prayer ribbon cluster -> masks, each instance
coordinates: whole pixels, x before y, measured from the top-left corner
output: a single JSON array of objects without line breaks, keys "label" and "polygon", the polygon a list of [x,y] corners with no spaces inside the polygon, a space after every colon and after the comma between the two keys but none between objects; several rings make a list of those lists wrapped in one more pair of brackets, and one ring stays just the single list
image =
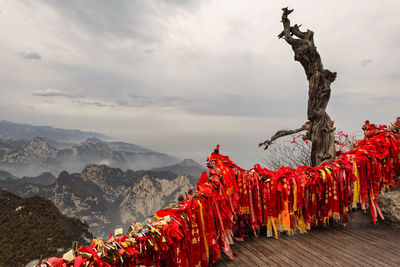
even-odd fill
[{"label": "prayer ribbon cluster", "polygon": [[207,266],[220,260],[222,251],[233,260],[232,243],[241,240],[250,231],[256,234],[262,228],[266,229],[267,236],[278,238],[280,232],[285,232],[290,235],[294,234],[296,228],[301,234],[317,226],[326,226],[333,220],[346,224],[348,216],[352,214],[352,209],[359,206],[365,211],[369,206],[374,223],[383,216],[376,200],[382,190],[398,186],[400,170],[400,137],[399,132],[400,116],[395,123],[388,127],[378,127],[369,123],[364,126],[365,138],[356,144],[356,148],[340,155],[337,160],[314,167],[299,167],[295,169],[283,167],[276,171],[266,169],[257,164],[251,170],[244,170],[231,161],[228,156],[220,155],[218,149],[208,157],[209,176],[204,172],[197,184],[197,188],[189,191],[180,203],[172,203],[168,208],[159,210],[148,224],[143,226],[136,222],[124,236],[121,230],[111,235],[108,241],[94,239],[92,245],[72,250],[61,258],[52,258],[42,262],[42,266],[127,266],[131,267],[139,265],[152,266]]}]

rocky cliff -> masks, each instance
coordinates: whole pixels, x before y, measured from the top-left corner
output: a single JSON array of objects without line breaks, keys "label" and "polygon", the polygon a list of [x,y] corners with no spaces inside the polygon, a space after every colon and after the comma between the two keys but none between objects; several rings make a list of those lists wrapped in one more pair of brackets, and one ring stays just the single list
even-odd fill
[{"label": "rocky cliff", "polygon": [[[47,186],[25,183],[6,188],[22,197],[28,197],[37,194],[51,200],[64,215],[77,217],[88,223],[92,232],[96,236],[106,236],[117,227],[128,228],[134,220],[141,221],[150,216],[154,215],[154,212],[186,192],[189,188],[193,188],[198,178],[187,175],[180,175],[169,172],[145,171],[124,171],[118,168],[111,168],[105,165],[88,164],[80,173],[70,174],[66,172],[61,172],[57,179],[53,184]],[[6,186],[0,182],[0,186]]]},{"label": "rocky cliff", "polygon": [[400,191],[398,188],[397,190],[389,192],[384,193],[379,196],[378,201],[379,206],[385,218],[385,220],[391,222],[396,223],[400,223]]}]

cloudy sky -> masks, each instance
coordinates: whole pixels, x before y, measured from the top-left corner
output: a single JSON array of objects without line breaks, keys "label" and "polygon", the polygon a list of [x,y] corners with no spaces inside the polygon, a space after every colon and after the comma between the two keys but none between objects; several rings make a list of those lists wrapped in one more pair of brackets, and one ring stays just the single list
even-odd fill
[{"label": "cloudy sky", "polygon": [[132,142],[182,158],[193,158],[202,163],[216,144],[221,144],[223,152],[245,167],[261,161],[265,155],[256,145],[279,129],[299,127],[306,119],[307,83],[303,70],[298,62],[294,62],[292,49],[286,42],[277,38],[282,28],[280,21],[282,7],[287,6],[296,9],[289,19],[315,32],[315,39],[325,67],[339,74],[333,85],[328,111],[338,128],[350,133],[357,132],[365,119],[380,123],[392,122],[400,110],[400,15],[400,1],[311,1],[219,0],[132,0],[121,1],[93,0],[70,1],[42,0],[0,0],[0,119],[42,125],[96,131],[109,135],[117,139]]}]

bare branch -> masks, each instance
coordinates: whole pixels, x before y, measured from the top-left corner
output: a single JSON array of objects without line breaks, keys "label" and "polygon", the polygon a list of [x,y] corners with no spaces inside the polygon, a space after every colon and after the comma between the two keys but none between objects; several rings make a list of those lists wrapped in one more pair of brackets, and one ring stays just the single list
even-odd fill
[{"label": "bare branch", "polygon": [[293,142],[293,136],[286,136],[275,141],[273,146],[272,146],[267,150],[265,159],[263,161],[267,168],[274,170],[279,170],[280,167],[283,166],[289,167],[294,169],[300,166],[311,166],[311,160],[310,156],[311,150],[311,142],[305,142],[301,140],[297,139]]},{"label": "bare branch", "polygon": [[277,36],[280,38],[284,37],[285,40],[290,44],[294,43],[293,42],[293,40],[290,28],[290,20],[288,19],[288,15],[293,12],[293,9],[291,9],[291,10],[286,7],[287,8],[282,8],[283,12],[282,17],[282,22],[284,26],[284,29],[282,33]]},{"label": "bare branch", "polygon": [[274,136],[271,137],[271,139],[267,140],[262,143],[259,143],[259,147],[263,146],[264,144],[264,150],[268,149],[269,145],[271,145],[273,141],[281,137],[294,134],[308,129],[310,128],[310,122],[306,122],[302,127],[296,129],[290,130],[281,130],[275,133]]}]

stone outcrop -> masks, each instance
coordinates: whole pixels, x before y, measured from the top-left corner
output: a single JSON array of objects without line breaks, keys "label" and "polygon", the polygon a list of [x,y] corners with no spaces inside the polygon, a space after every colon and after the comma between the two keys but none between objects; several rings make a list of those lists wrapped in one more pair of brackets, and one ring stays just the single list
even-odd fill
[{"label": "stone outcrop", "polygon": [[396,223],[400,223],[400,190],[395,190],[397,191],[386,192],[388,193],[381,194],[378,200],[379,207],[380,207],[385,218],[385,220]]},{"label": "stone outcrop", "polygon": [[15,181],[14,184],[6,183],[11,180],[0,182],[0,186],[21,196],[26,197],[39,195],[52,201],[63,214],[72,217],[77,217],[88,223],[93,234],[99,237],[105,237],[117,227],[128,228],[134,220],[143,221],[149,216],[153,216],[155,212],[177,198],[180,194],[184,194],[189,188],[193,188],[198,178],[187,175],[174,174],[166,171],[159,172],[155,171],[124,171],[118,168],[112,168],[105,165],[88,164],[80,173],[69,174],[66,170],[62,172],[53,184],[46,186],[26,183],[20,184]]}]

